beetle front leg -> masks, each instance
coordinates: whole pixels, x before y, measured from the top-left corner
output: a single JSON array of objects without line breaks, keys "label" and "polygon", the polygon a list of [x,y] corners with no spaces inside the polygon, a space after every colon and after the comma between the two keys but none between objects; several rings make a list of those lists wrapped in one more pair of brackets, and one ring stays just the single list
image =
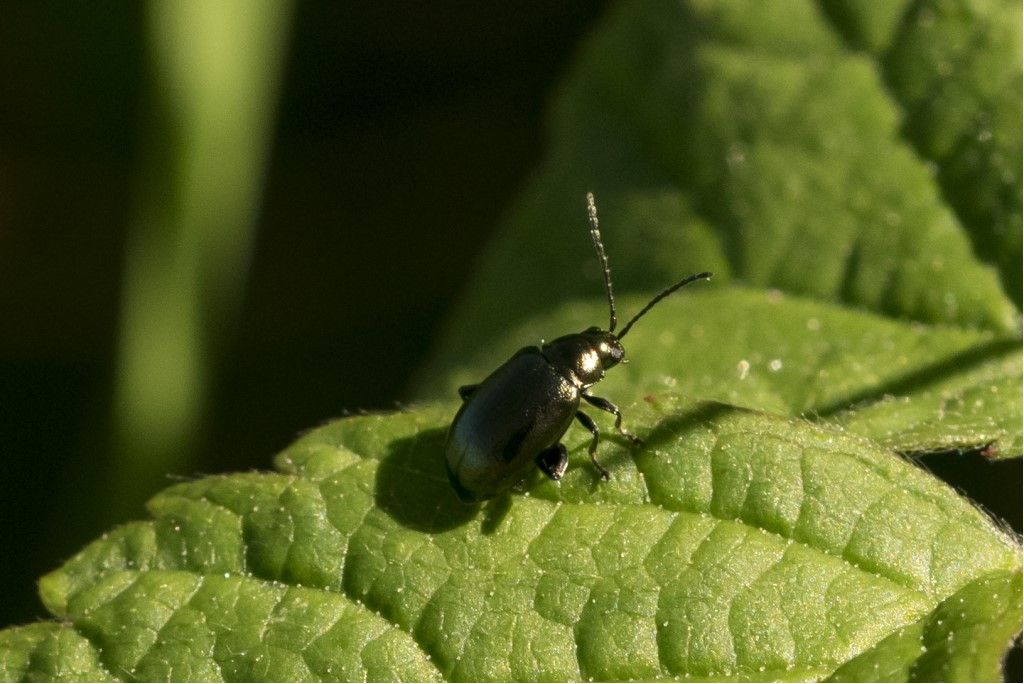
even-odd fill
[{"label": "beetle front leg", "polygon": [[458,388],[458,393],[461,399],[464,401],[470,396],[479,388],[480,384],[473,384],[471,385],[464,385]]},{"label": "beetle front leg", "polygon": [[549,478],[555,481],[559,481],[565,473],[568,463],[568,459],[566,447],[562,443],[558,443],[540,452],[536,458],[536,462],[541,471],[545,473]]},{"label": "beetle front leg", "polygon": [[576,416],[577,420],[587,429],[591,432],[593,436],[588,451],[593,464],[600,474],[602,480],[606,481],[610,479],[609,471],[602,466],[597,458],[597,448],[599,440],[599,431],[596,425],[591,418],[581,411],[577,411]]},{"label": "beetle front leg", "polygon": [[586,394],[583,394],[583,399],[595,407],[607,412],[612,413],[615,417],[615,427],[618,432],[631,441],[634,445],[642,443],[642,439],[622,428],[622,415],[620,409],[613,403],[606,399]]}]

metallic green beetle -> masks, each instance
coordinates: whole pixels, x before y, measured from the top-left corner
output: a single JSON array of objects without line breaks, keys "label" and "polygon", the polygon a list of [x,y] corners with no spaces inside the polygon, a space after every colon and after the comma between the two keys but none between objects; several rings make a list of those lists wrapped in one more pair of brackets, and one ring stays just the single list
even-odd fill
[{"label": "metallic green beetle", "polygon": [[446,461],[449,478],[460,499],[466,502],[477,502],[491,498],[511,488],[523,479],[536,464],[552,480],[560,480],[568,464],[566,448],[560,441],[575,417],[592,435],[589,454],[602,479],[607,480],[610,474],[597,460],[599,432],[593,420],[580,409],[581,400],[615,415],[615,429],[635,443],[641,441],[622,427],[622,414],[616,405],[606,399],[589,394],[589,389],[603,378],[606,371],[622,361],[625,355],[621,341],[636,321],[662,299],[689,283],[712,277],[709,271],[687,277],[658,294],[616,334],[617,321],[608,262],[600,236],[593,194],[587,193],[591,237],[603,270],[610,315],[608,331],[593,326],[581,332],[560,337],[539,347],[523,347],[479,384],[463,386],[458,390],[463,402],[449,429],[446,445]]}]

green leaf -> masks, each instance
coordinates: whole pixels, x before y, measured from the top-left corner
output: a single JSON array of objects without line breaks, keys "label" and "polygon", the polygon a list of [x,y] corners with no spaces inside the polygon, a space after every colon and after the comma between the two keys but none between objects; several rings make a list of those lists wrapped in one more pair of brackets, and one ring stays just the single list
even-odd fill
[{"label": "green leaf", "polygon": [[[535,477],[524,496],[482,508],[459,505],[444,474],[442,442],[454,406],[442,405],[408,413],[343,419],[307,435],[277,459],[281,474],[235,474],[176,485],[150,501],[153,520],[120,527],[40,582],[46,607],[71,627],[39,626],[0,633],[7,673],[22,674],[40,649],[24,630],[73,630],[96,671],[124,679],[634,679],[818,679],[869,656],[890,669],[905,661],[876,655],[897,630],[941,623],[949,610],[965,612],[953,633],[978,648],[951,647],[931,626],[923,630],[922,672],[976,672],[978,666],[995,667],[1006,637],[1006,617],[1018,609],[1020,549],[1014,540],[944,484],[863,438],[829,428],[709,402],[693,403],[661,393],[627,409],[631,424],[647,441],[638,451],[606,439],[602,453],[613,480],[602,484],[586,460],[584,431],[569,432],[572,466],[560,484]],[[52,648],[44,672],[71,671],[63,653]]]},{"label": "green leaf", "polygon": [[100,660],[98,651],[88,639],[72,627],[51,623],[39,623],[0,631],[0,681],[113,681],[112,677]]},{"label": "green leaf", "polygon": [[978,255],[999,267],[1007,292],[1019,306],[1021,301],[1022,180],[1021,73],[1021,3],[1002,0],[981,2],[934,0],[918,3],[910,10],[890,45],[880,55],[885,81],[908,114],[902,129],[919,153],[936,164],[941,191],[968,231]]},{"label": "green leaf", "polygon": [[[696,397],[843,426],[898,451],[914,453],[948,449],[986,448],[990,457],[1021,455],[1021,339],[985,331],[899,322],[880,316],[801,298],[734,287],[717,287],[714,283],[693,285],[689,291],[661,303],[623,340],[631,363],[615,368],[600,385],[601,396],[637,399],[647,392],[670,390]],[[594,325],[608,316],[606,303],[571,302],[513,329],[468,357],[442,384],[434,397],[455,396],[457,386],[478,382],[520,346]],[[619,297],[619,310],[635,312],[645,301],[637,297]]]},{"label": "green leaf", "polygon": [[[996,573],[972,582],[944,601],[936,611],[914,624],[900,629],[873,648],[849,662],[830,677],[832,681],[1001,681],[1003,675],[998,666],[1003,653],[1020,629],[1021,575],[1012,573]],[[1002,606],[989,600],[993,595],[1015,597]]]},{"label": "green leaf", "polygon": [[964,0],[897,1],[869,3],[847,0],[822,0],[821,5],[852,48],[867,50],[878,61],[881,74],[889,91],[907,114],[901,130],[919,154],[935,164],[941,191],[970,235],[975,249],[986,261],[999,266],[1007,292],[1019,306],[1021,301],[1021,33],[1021,3],[1002,0],[975,2]]},{"label": "green leaf", "polygon": [[[895,22],[895,27],[864,29],[886,35],[889,47],[876,55],[856,49],[845,36],[858,29],[808,0],[748,4],[721,0],[636,0],[618,4],[580,55],[553,108],[550,155],[483,256],[476,278],[447,328],[428,377],[435,382],[467,355],[517,323],[574,299],[598,296],[601,288],[584,228],[583,193],[595,191],[618,291],[651,293],[689,272],[712,269],[720,281],[734,280],[914,321],[1012,333],[1019,329],[1019,312],[1006,291],[1019,300],[1019,276],[997,277],[996,265],[1020,265],[1020,27],[1009,2],[971,3],[993,9],[955,13],[961,2],[894,3],[886,10],[860,8],[880,4],[828,2],[871,26]],[[954,75],[943,81],[943,99],[933,99],[931,72],[939,48],[958,51]],[[914,29],[918,8],[931,8],[940,34]],[[960,141],[952,152],[938,147],[937,138]],[[984,64],[999,75],[988,84]]]}]

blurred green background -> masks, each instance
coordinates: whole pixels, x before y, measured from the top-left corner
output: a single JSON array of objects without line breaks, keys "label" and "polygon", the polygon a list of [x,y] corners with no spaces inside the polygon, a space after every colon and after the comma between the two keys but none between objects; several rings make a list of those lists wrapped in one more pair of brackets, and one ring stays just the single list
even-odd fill
[{"label": "blurred green background", "polygon": [[[270,467],[270,457],[305,429],[352,410],[390,408],[409,397],[411,375],[428,356],[441,322],[465,286],[490,231],[544,153],[544,108],[580,42],[602,13],[604,2],[585,0],[530,6],[489,1],[470,3],[332,2],[156,0],[105,5],[25,1],[5,4],[0,30],[0,426],[0,576],[0,627],[46,617],[35,595],[35,580],[115,523],[144,516],[143,501],[173,477]],[[926,465],[1020,530],[1020,458],[984,465],[979,455],[938,454]]]},{"label": "blurred green background", "polygon": [[35,595],[35,580],[115,523],[142,516],[145,499],[175,476],[269,467],[271,456],[304,429],[353,410],[391,408],[406,397],[409,376],[430,350],[432,335],[464,284],[491,229],[543,152],[542,116],[548,96],[603,3],[585,0],[528,7],[499,2],[413,4],[397,2],[131,2],[106,4],[25,1],[5,4],[0,30],[0,528],[0,627],[46,616]]}]

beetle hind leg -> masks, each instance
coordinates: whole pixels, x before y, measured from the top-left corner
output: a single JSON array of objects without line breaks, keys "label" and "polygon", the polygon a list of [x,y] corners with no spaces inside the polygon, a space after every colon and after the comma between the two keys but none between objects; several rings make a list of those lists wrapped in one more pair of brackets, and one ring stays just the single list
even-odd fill
[{"label": "beetle hind leg", "polygon": [[577,420],[592,434],[592,439],[588,449],[591,460],[594,466],[598,471],[602,480],[606,481],[610,479],[610,474],[608,470],[601,465],[597,458],[597,448],[599,441],[599,431],[596,425],[590,417],[581,411],[577,411],[576,416]]},{"label": "beetle hind leg", "polygon": [[606,399],[586,394],[583,394],[583,399],[597,408],[615,415],[615,428],[620,434],[628,439],[635,445],[641,444],[642,440],[636,435],[628,431],[622,427],[622,414],[619,408],[613,403]]},{"label": "beetle hind leg", "polygon": [[568,459],[566,447],[562,443],[558,443],[540,452],[536,458],[536,462],[541,471],[545,473],[549,478],[555,481],[559,481],[565,473],[568,463]]}]

